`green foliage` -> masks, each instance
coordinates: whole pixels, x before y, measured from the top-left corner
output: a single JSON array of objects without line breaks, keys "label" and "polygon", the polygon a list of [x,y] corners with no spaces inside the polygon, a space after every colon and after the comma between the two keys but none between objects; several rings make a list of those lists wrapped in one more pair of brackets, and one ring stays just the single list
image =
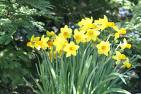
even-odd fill
[{"label": "green foliage", "polygon": [[[9,44],[12,40],[13,39],[12,37],[15,32],[20,28],[26,28],[27,30],[27,32],[29,32],[33,31],[36,26],[33,24],[36,22],[33,18],[33,14],[35,16],[40,16],[45,15],[46,17],[51,16],[50,13],[51,13],[50,10],[52,7],[48,1],[42,0],[38,1],[40,0],[8,0],[10,1],[6,0],[2,0],[1,2],[0,0],[0,18],[1,16],[0,23],[0,44],[5,44],[5,45]],[[30,33],[29,34],[30,36]]]},{"label": "green foliage", "polygon": [[18,83],[22,82],[23,78],[23,74],[25,76],[29,76],[31,73],[32,72],[28,69],[26,68],[31,67],[30,62],[31,62],[28,57],[27,53],[26,53],[22,50],[18,50],[14,48],[11,46],[10,46],[6,48],[1,51],[0,52],[0,69],[1,73],[0,80],[5,84],[9,84],[9,82],[12,86],[16,86]]},{"label": "green foliage", "polygon": [[[120,4],[116,4],[115,0],[0,0],[0,74],[0,87],[2,86],[1,85],[5,85],[7,89],[7,84],[11,87],[11,86],[15,86],[18,84],[22,84],[23,82],[23,77],[27,77],[31,74],[32,70],[34,72],[33,66],[29,58],[29,54],[27,52],[27,47],[25,47],[27,41],[30,36],[34,34],[36,35],[40,35],[40,33],[44,33],[44,32],[47,28],[51,28],[46,24],[50,21],[48,19],[54,20],[53,24],[54,26],[57,22],[62,22],[56,25],[59,26],[65,23],[73,22],[71,21],[76,21],[82,17],[87,16],[92,16],[95,18],[97,18],[104,15],[109,15],[113,17],[116,21],[116,12]],[[138,51],[140,54],[140,42],[135,42],[138,43],[133,46],[137,46],[139,50]],[[132,2],[136,2],[136,4],[138,0],[129,0]],[[139,22],[138,18],[134,23]],[[140,11],[135,12],[139,14]],[[1,94],[1,90],[0,88],[0,92]],[[140,30],[140,28],[137,29]],[[138,41],[137,38],[136,41]],[[123,1],[125,0],[120,0]],[[3,93],[6,94],[8,93]],[[59,17],[59,21],[58,20]]]},{"label": "green foliage", "polygon": [[140,67],[141,61],[141,10],[140,12],[141,8],[141,1],[139,0],[137,5],[135,6],[133,6],[131,7],[133,15],[132,19],[125,22],[123,22],[124,27],[126,27],[128,31],[128,35],[125,37],[128,37],[128,41],[129,39],[132,44],[132,52],[129,54],[133,56],[133,55],[137,55],[138,58],[136,59],[138,59],[136,63],[136,66],[130,74],[129,72],[130,77],[131,77],[130,81],[129,81],[127,86],[124,87],[126,88],[134,94],[135,93],[141,92],[140,89],[141,91],[140,85],[137,83],[140,83],[140,80],[139,80],[141,76],[140,75],[140,71],[141,65]]},{"label": "green foliage", "polygon": [[37,94],[105,94],[110,93],[115,94],[116,92],[119,94],[131,94],[125,90],[119,88],[122,82],[123,81],[126,85],[125,78],[126,76],[121,73],[117,72],[120,70],[116,67],[113,67],[114,61],[109,57],[98,55],[97,50],[89,45],[88,45],[86,49],[81,49],[76,57],[73,57],[65,58],[65,56],[63,56],[60,58],[55,58],[55,56],[51,62],[47,54],[43,50],[40,54],[42,59],[42,61],[37,68],[38,70],[39,79],[39,83],[35,80],[36,83],[39,90],[38,89]]},{"label": "green foliage", "polygon": [[[25,77],[29,78],[31,74],[31,73],[35,72],[33,68],[34,68],[27,52],[28,49],[27,48],[25,45],[26,42],[29,37],[33,34],[40,34],[41,31],[45,31],[44,24],[41,22],[36,20],[35,17],[43,16],[47,18],[51,18],[52,17],[52,13],[51,10],[53,6],[46,0],[0,0],[0,74],[0,94],[1,94],[2,89],[1,89],[4,85],[4,89],[13,88],[20,84],[25,84],[23,80],[23,77]],[[11,93],[10,91],[7,92]]]},{"label": "green foliage", "polygon": [[129,32],[128,36],[127,36],[132,43],[133,47],[133,51],[134,53],[132,54],[136,54],[141,55],[141,51],[140,53],[141,47],[140,48],[141,42],[141,28],[140,30],[141,26],[141,14],[140,9],[141,11],[141,5],[140,7],[141,2],[139,2],[138,5],[135,6],[131,8],[134,8],[132,9],[133,11],[133,16],[131,20],[127,22],[124,23],[126,24],[124,24],[127,29],[128,27]]},{"label": "green foliage", "polygon": [[107,15],[109,17],[113,20],[118,21],[117,17],[118,15],[118,9],[121,7],[125,6],[127,7],[137,4],[138,0],[48,0],[50,1],[53,6],[54,4],[54,10],[57,16],[61,17],[65,20],[63,21],[68,24],[70,22],[76,22],[82,18],[85,17],[91,17],[91,16],[95,18],[98,18],[104,16],[102,15]]}]

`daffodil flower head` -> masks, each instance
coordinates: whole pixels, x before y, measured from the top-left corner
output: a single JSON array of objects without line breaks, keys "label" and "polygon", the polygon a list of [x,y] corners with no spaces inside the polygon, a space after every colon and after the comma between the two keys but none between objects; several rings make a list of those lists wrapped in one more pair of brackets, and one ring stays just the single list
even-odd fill
[{"label": "daffodil flower head", "polygon": [[86,36],[87,41],[92,41],[90,40],[95,41],[96,41],[97,38],[100,34],[100,32],[94,29],[91,29],[87,30],[86,34],[87,38]]},{"label": "daffodil flower head", "polygon": [[64,38],[71,38],[72,33],[72,29],[70,27],[69,29],[67,25],[65,25],[63,29],[62,27],[60,30],[62,32],[58,35]]},{"label": "daffodil flower head", "polygon": [[127,68],[128,68],[128,69],[132,67],[132,65],[129,61],[129,59],[128,57],[124,63],[123,61],[123,66],[121,67]]},{"label": "daffodil flower head", "polygon": [[126,58],[127,57],[123,54],[122,54],[118,51],[116,51],[116,55],[112,57],[114,59],[118,61],[125,60]]},{"label": "daffodil flower head", "polygon": [[98,29],[98,26],[97,28],[96,24],[93,23],[93,18],[92,17],[90,18],[85,18],[81,20],[78,24],[78,26],[81,28],[78,28],[82,31],[87,31],[89,29]]},{"label": "daffodil flower head", "polygon": [[131,43],[130,45],[124,37],[123,42],[124,43],[120,44],[121,49],[124,50],[126,48],[130,49],[131,47]]},{"label": "daffodil flower head", "polygon": [[116,34],[115,32],[115,36],[114,40],[118,39],[120,36],[121,35],[117,32]]},{"label": "daffodil flower head", "polygon": [[43,36],[45,35],[42,35],[41,40],[40,40],[42,44],[41,47],[41,48],[45,50],[46,48],[47,50],[48,44],[47,43],[49,39],[50,38]]},{"label": "daffodil flower head", "polygon": [[121,28],[118,32],[120,33],[118,34],[126,34],[126,32],[127,32],[125,28]]},{"label": "daffodil flower head", "polygon": [[94,24],[95,23],[101,30],[103,30],[108,27],[114,27],[116,25],[112,22],[109,22],[107,16],[104,15],[104,16],[103,20],[101,17],[99,20],[95,20]]},{"label": "daffodil flower head", "polygon": [[94,29],[99,30],[99,29],[96,25],[92,23],[93,24],[87,24],[81,27],[80,28],[81,31],[87,31],[89,29]]},{"label": "daffodil flower head", "polygon": [[44,36],[43,34],[41,38],[41,39],[37,41],[36,40],[35,47],[37,50],[43,49],[46,50],[48,46],[47,43],[47,42],[49,39],[49,38]]},{"label": "daffodil flower head", "polygon": [[108,54],[110,50],[110,43],[107,41],[108,42],[102,41],[98,44],[96,45],[98,46],[96,46],[98,50],[99,55],[100,54],[103,54],[107,56],[108,56]]},{"label": "daffodil flower head", "polygon": [[108,22],[107,25],[107,27],[112,27],[112,29],[115,25],[115,23],[113,22]]},{"label": "daffodil flower head", "polygon": [[78,21],[78,24],[80,27],[85,26],[88,24],[92,24],[93,22],[93,18],[92,17],[90,18],[86,18],[82,19],[79,23]]},{"label": "daffodil flower head", "polygon": [[62,50],[63,50],[63,49],[68,42],[66,39],[60,36],[57,36],[54,41],[53,44],[56,48],[56,51],[59,52]]},{"label": "daffodil flower head", "polygon": [[126,34],[126,29],[124,28],[120,28],[122,29],[117,29],[117,32],[115,34],[115,40],[119,38],[121,34],[122,35]]},{"label": "daffodil flower head", "polygon": [[79,44],[80,42],[84,42],[82,43],[86,42],[86,35],[82,32],[81,32],[76,29],[74,31],[74,35],[73,36],[77,44]]},{"label": "daffodil flower head", "polygon": [[72,41],[70,43],[65,46],[64,50],[66,53],[66,57],[72,56],[70,55],[76,56],[76,51],[78,50],[79,46],[77,45]]},{"label": "daffodil flower head", "polygon": [[46,33],[48,37],[52,37],[56,35],[55,32],[51,31],[52,32],[48,31]]},{"label": "daffodil flower head", "polygon": [[41,49],[43,44],[42,43],[41,41],[36,41],[35,46],[36,49],[39,50]]},{"label": "daffodil flower head", "polygon": [[106,17],[104,14],[104,18],[99,18],[99,20],[95,20],[96,25],[97,24],[101,24],[109,22],[108,21],[107,15]]},{"label": "daffodil flower head", "polygon": [[39,42],[40,38],[41,37],[35,37],[33,34],[30,40],[31,41],[27,43],[27,47],[28,46],[32,48],[34,48],[38,40]]},{"label": "daffodil flower head", "polygon": [[48,44],[48,48],[50,48],[50,50],[53,46],[53,42],[54,41],[50,40],[46,43]]}]

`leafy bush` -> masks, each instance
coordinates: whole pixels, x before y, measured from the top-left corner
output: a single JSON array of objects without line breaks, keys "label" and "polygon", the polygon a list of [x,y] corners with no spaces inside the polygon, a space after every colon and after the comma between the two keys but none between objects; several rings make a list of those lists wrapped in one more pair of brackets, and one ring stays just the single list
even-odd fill
[{"label": "leafy bush", "polygon": [[140,21],[141,17],[140,19],[141,14],[140,16],[140,11],[139,10],[141,9],[140,4],[141,2],[139,2],[138,5],[133,7],[133,13],[134,15],[132,19],[131,20],[131,21],[125,23],[126,28],[129,28],[130,32],[131,31],[128,36],[132,42],[133,43],[134,51],[136,54],[141,55],[140,51],[141,49],[140,50],[141,38],[140,32],[141,33],[140,27],[141,29],[140,24],[141,22]]},{"label": "leafy bush", "polygon": [[34,66],[31,61],[30,57],[30,53],[27,53],[28,50],[26,46],[25,47],[26,42],[31,35],[34,34],[38,35],[43,32],[40,31],[45,31],[44,25],[43,23],[36,20],[35,17],[39,17],[41,16],[48,17],[52,17],[52,13],[51,10],[53,6],[47,1],[45,0],[0,0],[0,75],[1,73],[0,80],[0,94],[3,92],[5,93],[3,94],[12,93],[12,90],[10,89],[18,88],[15,86],[25,84],[23,80],[23,77],[29,78],[31,74],[35,72],[34,70]]},{"label": "leafy bush", "polygon": [[54,5],[54,11],[56,15],[57,16],[62,18],[64,23],[64,24],[73,23],[78,21],[82,18],[85,17],[91,17],[91,16],[97,19],[98,18],[104,16],[102,15],[107,15],[113,20],[118,21],[117,16],[118,18],[118,11],[120,7],[126,7],[124,6],[128,7],[134,5],[136,5],[137,4],[139,0],[73,0],[69,1],[61,0],[57,1],[59,0],[49,0],[52,5]]},{"label": "leafy bush", "polygon": [[[140,84],[140,77],[141,77],[140,73],[141,69],[140,71],[141,65],[140,67],[141,61],[141,31],[140,27],[141,29],[140,23],[141,25],[141,13],[140,11],[141,7],[140,5],[141,3],[140,0],[136,6],[132,6],[132,9],[133,15],[132,19],[127,21],[123,22],[124,27],[128,28],[128,35],[125,37],[128,37],[129,40],[132,44],[132,52],[130,52],[130,55],[137,55],[138,57],[138,58],[136,66],[130,74],[131,77],[129,83],[128,81],[128,85],[125,87],[128,88],[133,94],[135,93],[139,93],[141,92],[141,88],[139,82]],[[131,88],[132,86],[132,90]]]}]

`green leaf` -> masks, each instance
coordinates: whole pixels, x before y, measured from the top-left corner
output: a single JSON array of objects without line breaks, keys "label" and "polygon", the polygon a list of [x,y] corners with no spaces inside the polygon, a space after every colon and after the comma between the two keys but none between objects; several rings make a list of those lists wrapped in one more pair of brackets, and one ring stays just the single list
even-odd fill
[{"label": "green leaf", "polygon": [[104,94],[114,93],[115,92],[123,94],[131,94],[131,93],[123,89],[117,88],[112,88],[103,93]]}]

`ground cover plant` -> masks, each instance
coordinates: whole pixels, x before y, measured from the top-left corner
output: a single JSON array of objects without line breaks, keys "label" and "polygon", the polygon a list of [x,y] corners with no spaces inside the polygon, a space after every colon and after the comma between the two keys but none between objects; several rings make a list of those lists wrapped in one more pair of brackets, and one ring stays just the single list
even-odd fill
[{"label": "ground cover plant", "polygon": [[129,58],[124,54],[124,50],[131,49],[131,44],[127,42],[127,39],[125,38],[126,32],[126,28],[119,28],[114,22],[110,22],[106,16],[102,17],[95,21],[92,17],[90,18],[85,18],[81,20],[81,21],[77,23],[78,26],[79,27],[73,30],[66,25],[60,29],[60,33],[56,35],[53,31],[51,32],[48,31],[46,35],[42,35],[41,37],[33,35],[27,45],[28,46],[38,53],[37,57],[40,63],[37,66],[38,73],[39,77],[38,81],[34,80],[37,86],[39,88],[34,90],[39,94],[107,94],[111,93],[116,94],[132,94],[127,91],[121,88],[122,83],[126,84],[126,78],[128,78],[127,73],[129,72],[133,65],[132,63],[133,59]]}]

